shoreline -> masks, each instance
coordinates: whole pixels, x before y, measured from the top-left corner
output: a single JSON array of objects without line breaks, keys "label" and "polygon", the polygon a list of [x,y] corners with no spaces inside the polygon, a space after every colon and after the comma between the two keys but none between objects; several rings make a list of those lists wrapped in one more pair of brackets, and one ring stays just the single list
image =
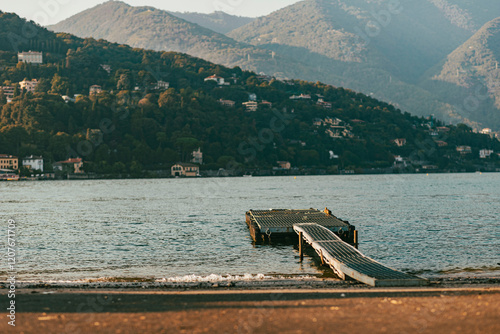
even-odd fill
[{"label": "shoreline", "polygon": [[[31,333],[256,333],[453,333],[495,333],[500,331],[498,316],[500,312],[500,284],[488,287],[464,287],[384,288],[292,289],[211,289],[182,291],[106,290],[40,289],[20,289],[16,298],[19,312],[16,317],[16,332]],[[0,332],[6,333],[12,330],[5,320],[0,323]],[[0,295],[5,295],[3,288]]]},{"label": "shoreline", "polygon": [[[17,180],[0,180],[0,182],[22,182],[45,181],[77,181],[100,180],[143,180],[166,179],[208,179],[231,178],[238,178],[247,177],[250,175],[245,174],[231,175],[224,176],[202,175],[195,177],[180,177],[166,176],[150,175],[139,177],[125,177],[105,175],[88,175],[73,175],[69,178],[59,177],[61,178],[20,178]],[[382,175],[386,176],[395,175],[427,175],[431,174],[435,175],[450,174],[495,174],[500,173],[500,167],[495,170],[458,171],[438,170],[426,170],[411,172],[394,172],[388,173],[385,171],[379,171],[356,173],[334,173],[336,174],[308,173],[272,174],[254,175],[249,176],[252,177],[258,178],[263,177],[283,177],[316,176],[349,176],[372,175]]]},{"label": "shoreline", "polygon": [[[95,279],[76,281],[16,281],[16,289],[27,290],[48,290],[53,289],[86,291],[91,290],[105,291],[120,290],[124,291],[137,289],[144,291],[169,291],[232,290],[257,290],[280,289],[302,289],[306,290],[317,289],[359,289],[366,290],[382,288],[372,287],[354,280],[342,280],[331,278],[286,278],[282,279],[225,280],[177,281],[166,281],[147,279],[142,280],[136,279],[118,279],[114,281]],[[440,289],[453,288],[491,288],[500,287],[500,277],[494,277],[433,277],[427,278],[428,284],[420,288]],[[9,285],[9,281],[0,281],[0,294],[7,290]]]}]

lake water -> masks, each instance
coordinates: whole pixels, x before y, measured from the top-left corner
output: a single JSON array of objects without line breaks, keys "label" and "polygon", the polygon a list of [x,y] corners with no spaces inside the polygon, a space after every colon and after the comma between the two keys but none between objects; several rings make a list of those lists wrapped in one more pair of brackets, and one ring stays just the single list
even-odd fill
[{"label": "lake water", "polygon": [[[100,278],[153,278],[159,280],[179,281],[211,277],[243,276],[250,279],[264,276],[283,277],[319,276],[325,273],[310,257],[300,264],[297,250],[292,246],[254,246],[245,223],[245,212],[250,209],[288,208],[296,209],[328,207],[337,216],[355,225],[359,231],[361,252],[393,268],[427,277],[434,277],[443,275],[500,277],[500,174],[476,174],[391,175],[363,176],[320,176],[237,178],[22,182],[0,183],[0,205],[3,247],[6,247],[7,219],[15,219],[17,227],[18,254],[16,269],[21,281],[71,281]],[[6,276],[6,265],[2,265],[0,275]]]}]

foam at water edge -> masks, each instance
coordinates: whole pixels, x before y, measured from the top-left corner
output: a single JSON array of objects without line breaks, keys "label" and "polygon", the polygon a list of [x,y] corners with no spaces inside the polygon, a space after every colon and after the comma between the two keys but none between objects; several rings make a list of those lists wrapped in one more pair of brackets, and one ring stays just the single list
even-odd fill
[{"label": "foam at water edge", "polygon": [[212,274],[207,276],[189,275],[173,277],[164,278],[158,281],[163,282],[178,283],[201,282],[217,282],[240,281],[251,281],[274,280],[292,279],[299,280],[316,279],[317,277],[307,275],[301,276],[292,276],[288,277],[282,276],[273,276],[261,274],[251,275],[253,274],[235,275],[228,275],[224,276],[220,275]]},{"label": "foam at water edge", "polygon": [[[43,285],[71,286],[90,285],[102,286],[137,285],[142,285],[153,286],[161,284],[207,283],[230,282],[249,282],[296,281],[316,281],[319,277],[312,275],[267,275],[263,274],[223,275],[212,274],[207,276],[194,275],[190,275],[142,280],[135,278],[128,279],[124,278],[117,279],[112,277],[103,277],[96,279],[59,280],[22,280],[17,282],[22,286]],[[7,284],[7,282],[0,282],[0,284]]]}]

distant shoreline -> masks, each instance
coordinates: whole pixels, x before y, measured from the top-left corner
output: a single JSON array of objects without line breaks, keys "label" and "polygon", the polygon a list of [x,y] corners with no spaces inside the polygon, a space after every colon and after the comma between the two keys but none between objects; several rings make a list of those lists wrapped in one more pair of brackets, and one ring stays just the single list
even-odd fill
[{"label": "distant shoreline", "polygon": [[[150,179],[206,179],[229,178],[256,177],[290,177],[313,176],[349,176],[372,175],[378,175],[391,176],[406,175],[455,174],[495,174],[500,173],[500,169],[495,171],[428,171],[412,172],[390,173],[377,172],[369,173],[352,173],[326,174],[291,174],[283,175],[285,174],[267,175],[238,175],[216,176],[212,176],[202,175],[198,177],[181,177],[163,176],[151,175],[140,177],[124,177],[100,175],[74,175],[69,178],[42,178],[38,179],[34,178],[22,178],[14,181],[19,182],[42,181],[70,181],[93,180],[132,180],[139,179],[137,180]],[[15,182],[11,180],[0,180],[0,182]]]}]

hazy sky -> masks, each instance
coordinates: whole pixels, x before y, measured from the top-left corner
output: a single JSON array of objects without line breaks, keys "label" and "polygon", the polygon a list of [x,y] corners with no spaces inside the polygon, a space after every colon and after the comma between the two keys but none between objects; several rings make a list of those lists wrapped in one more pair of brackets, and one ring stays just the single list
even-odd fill
[{"label": "hazy sky", "polygon": [[[268,14],[276,10],[297,2],[301,0],[124,0],[124,2],[134,6],[151,6],[162,9],[173,11],[183,11],[209,13],[219,10],[235,15],[256,17]],[[16,12],[20,17],[25,17],[38,23],[44,25],[56,23],[81,11],[107,1],[101,0],[89,0],[83,1],[65,0],[0,0],[0,10],[6,12]]]}]

